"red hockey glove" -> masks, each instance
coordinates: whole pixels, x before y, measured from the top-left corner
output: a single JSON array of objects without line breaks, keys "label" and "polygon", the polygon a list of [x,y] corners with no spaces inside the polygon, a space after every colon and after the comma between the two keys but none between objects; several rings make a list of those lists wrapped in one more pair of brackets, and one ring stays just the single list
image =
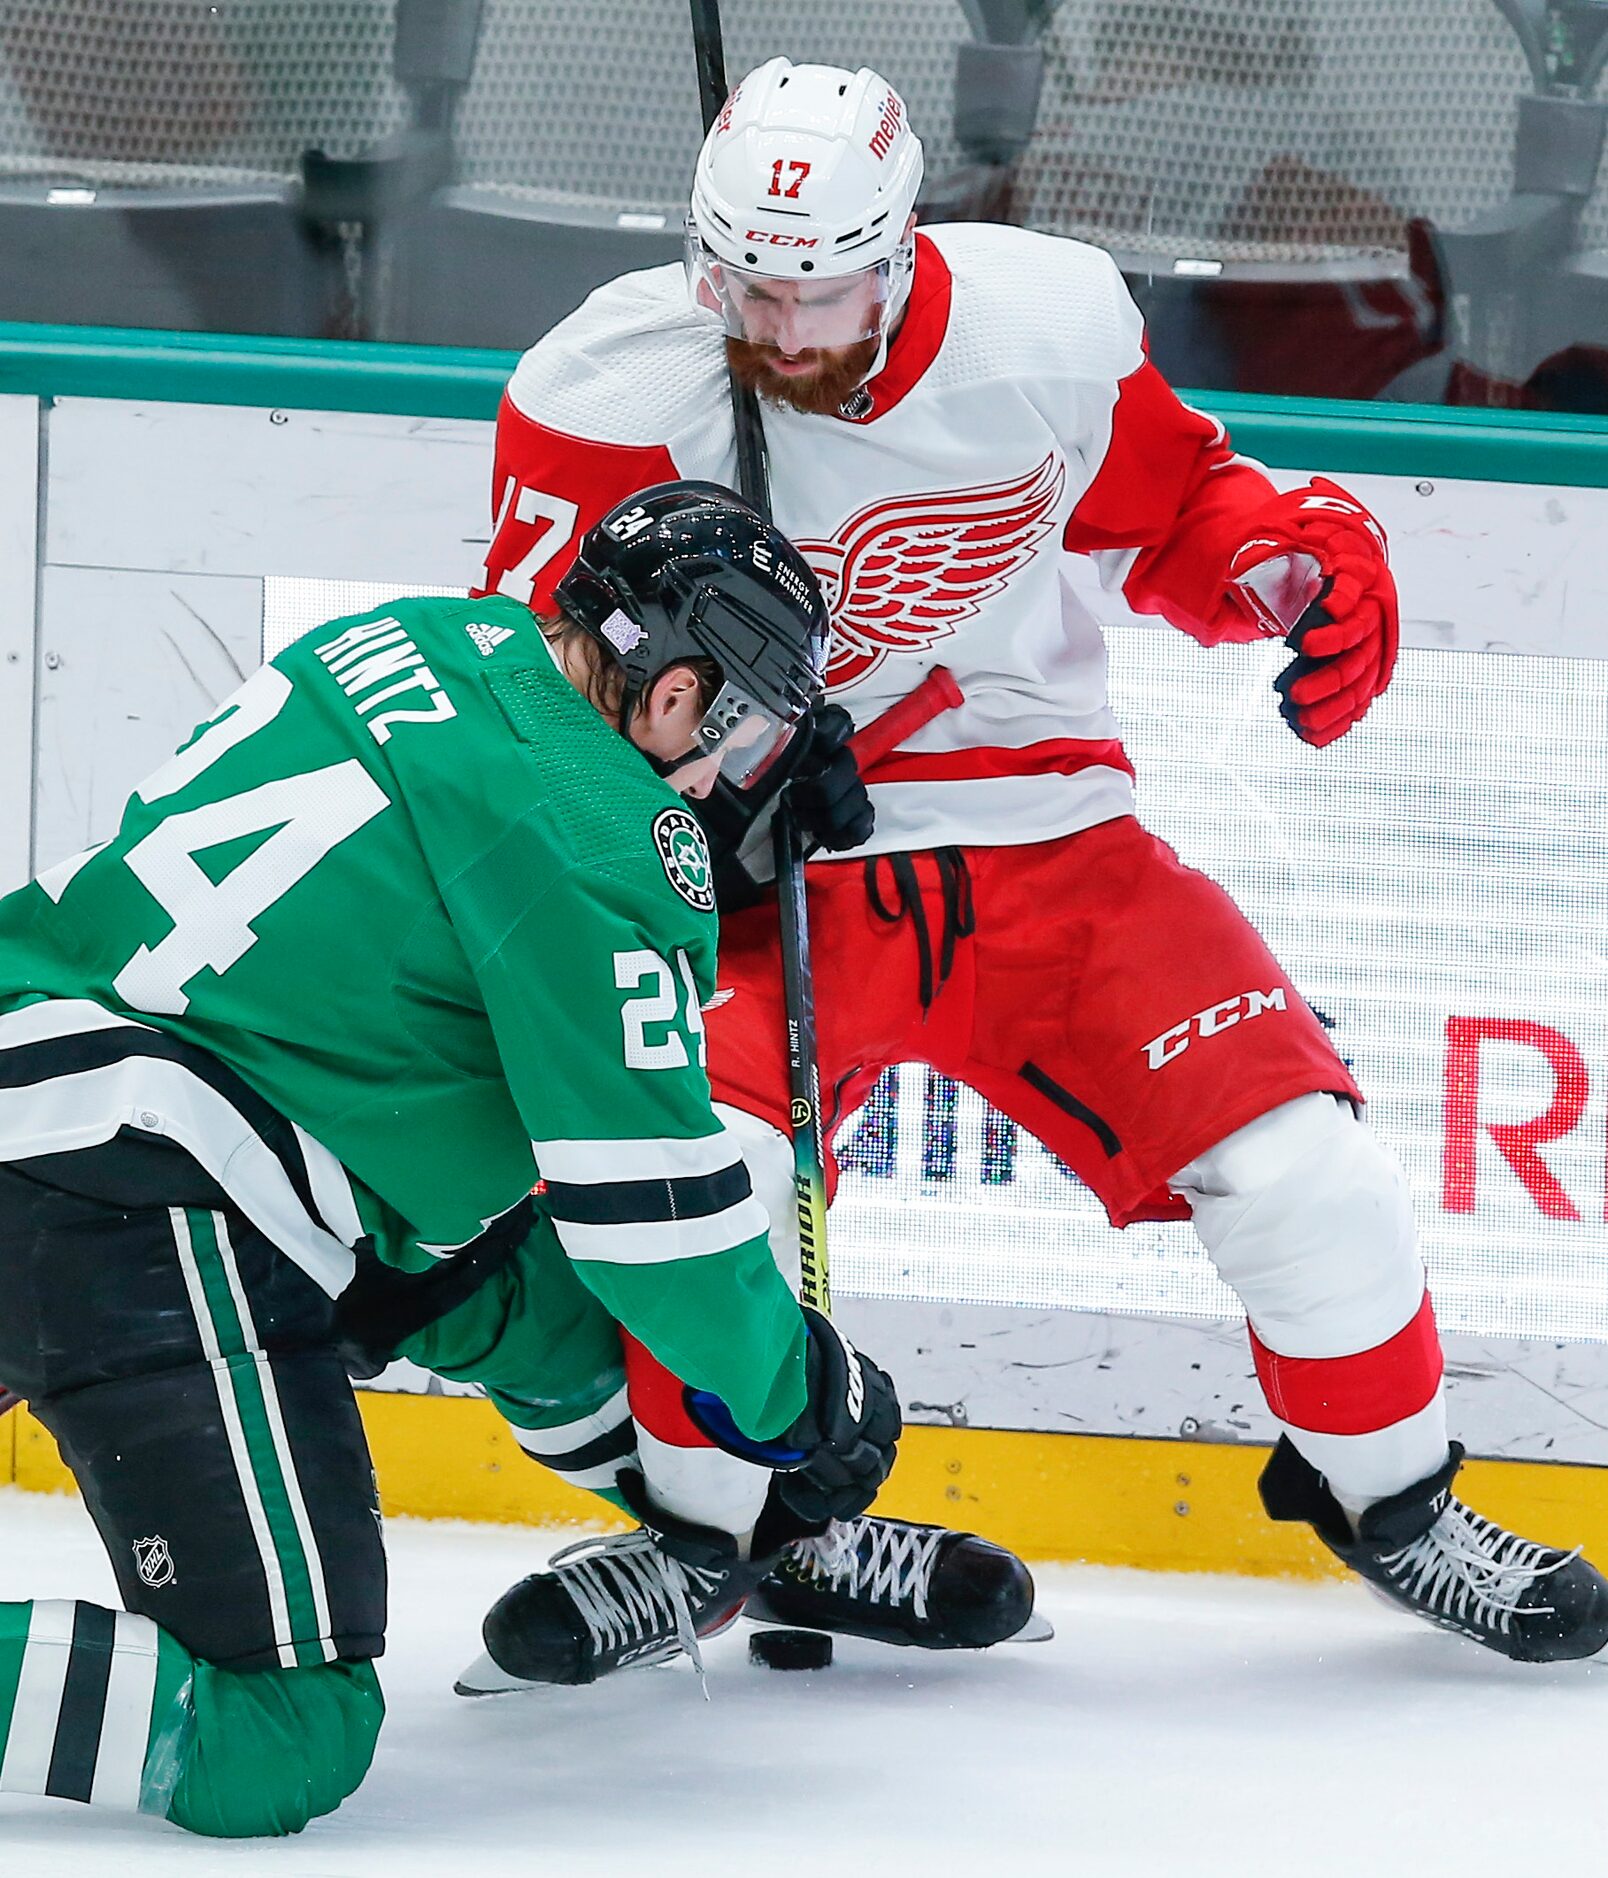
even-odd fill
[{"label": "red hockey glove", "polygon": [[1398,649],[1398,604],[1381,527],[1363,506],[1328,478],[1316,477],[1309,486],[1276,496],[1256,517],[1256,532],[1232,558],[1228,577],[1265,632],[1286,635],[1294,656],[1274,685],[1281,695],[1281,713],[1301,740],[1320,748],[1334,741],[1358,722],[1391,679]]}]

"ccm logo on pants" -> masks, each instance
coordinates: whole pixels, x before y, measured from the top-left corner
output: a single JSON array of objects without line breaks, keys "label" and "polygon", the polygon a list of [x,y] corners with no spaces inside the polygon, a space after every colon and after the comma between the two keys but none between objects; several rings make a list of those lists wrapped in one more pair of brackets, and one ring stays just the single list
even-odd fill
[{"label": "ccm logo on pants", "polygon": [[1287,1007],[1284,988],[1276,987],[1266,992],[1251,990],[1215,1004],[1172,1027],[1143,1047],[1149,1069],[1155,1072],[1182,1054],[1189,1048],[1192,1037],[1209,1038],[1245,1020],[1254,1018],[1270,1010],[1284,1011]]}]

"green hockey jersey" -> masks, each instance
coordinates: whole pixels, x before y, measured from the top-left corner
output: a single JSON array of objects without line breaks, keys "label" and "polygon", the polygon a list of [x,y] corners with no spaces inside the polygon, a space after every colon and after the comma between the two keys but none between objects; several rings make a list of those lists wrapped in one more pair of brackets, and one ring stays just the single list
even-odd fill
[{"label": "green hockey jersey", "polygon": [[[35,1004],[168,1032],[218,1057],[355,1183],[346,1243],[368,1229],[390,1261],[419,1270],[468,1241],[540,1179],[547,1212],[586,1286],[678,1375],[725,1398],[749,1434],[772,1436],[803,1408],[803,1321],[769,1254],[765,1220],[734,1144],[711,1110],[700,1008],[714,994],[716,925],[709,853],[694,815],[559,671],[532,615],[515,601],[405,600],[315,629],[254,674],[130,800],[116,835],[0,902],[0,1028],[62,1029]],[[84,1142],[107,1118],[75,1124],[70,1112],[47,1146]],[[334,1289],[316,1248],[284,1246]]]}]

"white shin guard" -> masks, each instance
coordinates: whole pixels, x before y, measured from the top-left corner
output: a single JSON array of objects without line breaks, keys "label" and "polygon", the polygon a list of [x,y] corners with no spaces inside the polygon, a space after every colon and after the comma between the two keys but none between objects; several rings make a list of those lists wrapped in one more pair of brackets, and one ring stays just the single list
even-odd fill
[{"label": "white shin guard", "polygon": [[[1229,1136],[1180,1171],[1168,1184],[1190,1203],[1196,1233],[1224,1279],[1238,1293],[1257,1338],[1276,1358],[1343,1359],[1370,1352],[1403,1332],[1423,1305],[1425,1283],[1402,1170],[1343,1099],[1316,1092],[1279,1106]],[[1436,1388],[1432,1397],[1359,1432],[1321,1432],[1282,1422],[1297,1448],[1324,1474],[1337,1498],[1353,1509],[1417,1483],[1443,1462],[1447,1449],[1443,1394]],[[1336,1387],[1346,1386],[1341,1364],[1336,1364]]]}]

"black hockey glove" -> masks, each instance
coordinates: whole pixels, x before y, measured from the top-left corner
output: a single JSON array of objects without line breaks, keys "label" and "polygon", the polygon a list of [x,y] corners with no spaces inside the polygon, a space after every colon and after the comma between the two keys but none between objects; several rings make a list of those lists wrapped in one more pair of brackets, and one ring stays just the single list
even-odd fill
[{"label": "black hockey glove", "polygon": [[[837,852],[857,847],[871,836],[875,815],[848,741],[853,733],[852,721],[842,707],[824,704],[813,712],[809,732],[785,773],[786,800],[804,833],[807,846]],[[710,843],[718,910],[723,916],[760,903],[773,889],[770,823],[785,782],[766,779],[755,791],[741,791],[719,778],[708,796],[690,803]]]},{"label": "black hockey glove", "polygon": [[395,1359],[401,1345],[463,1302],[508,1262],[524,1243],[534,1224],[533,1201],[528,1195],[488,1224],[481,1234],[428,1271],[414,1274],[383,1263],[368,1237],[357,1242],[354,1277],[335,1302],[336,1347],[351,1380],[370,1381]]},{"label": "black hockey glove", "polygon": [[743,1436],[721,1398],[688,1388],[683,1395],[690,1418],[719,1448],[777,1471],[773,1492],[795,1516],[809,1523],[852,1518],[870,1505],[892,1468],[902,1424],[895,1388],[886,1373],[859,1353],[822,1313],[803,1305],[807,1331],[806,1362],[807,1408],[778,1439],[762,1443]]},{"label": "black hockey glove", "polygon": [[887,1373],[864,1356],[819,1312],[806,1305],[803,1309],[809,1332],[806,1359],[808,1406],[783,1437],[804,1454],[801,1466],[778,1477],[777,1495],[797,1516],[810,1521],[851,1518],[867,1509],[891,1471],[902,1423],[896,1391]]},{"label": "black hockey glove", "polygon": [[874,824],[874,811],[849,742],[854,733],[853,720],[841,706],[826,703],[813,710],[810,743],[787,787],[785,799],[807,841],[832,853],[859,847],[870,838]]}]

